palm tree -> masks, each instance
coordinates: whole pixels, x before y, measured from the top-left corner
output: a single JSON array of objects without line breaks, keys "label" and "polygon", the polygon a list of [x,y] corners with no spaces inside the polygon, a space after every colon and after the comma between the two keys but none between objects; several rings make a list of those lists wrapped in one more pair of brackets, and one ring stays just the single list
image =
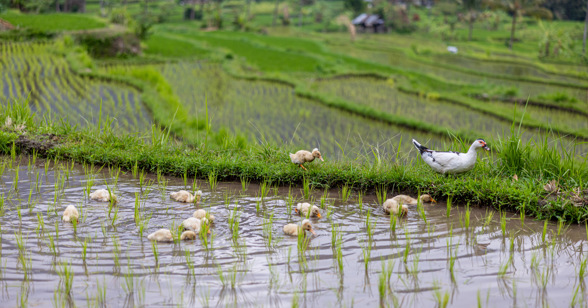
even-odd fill
[{"label": "palm tree", "polygon": [[471,41],[472,40],[473,26],[474,22],[475,22],[478,16],[478,11],[480,0],[461,0],[460,3],[463,7],[466,12],[467,19],[469,28],[468,36],[468,40]]},{"label": "palm tree", "polygon": [[532,13],[537,10],[539,10],[539,6],[544,0],[490,0],[489,4],[491,7],[498,8],[503,10],[512,16],[511,33],[509,43],[509,49],[513,50],[512,49],[512,45],[513,45],[516,27],[517,18],[522,16],[526,14]]}]

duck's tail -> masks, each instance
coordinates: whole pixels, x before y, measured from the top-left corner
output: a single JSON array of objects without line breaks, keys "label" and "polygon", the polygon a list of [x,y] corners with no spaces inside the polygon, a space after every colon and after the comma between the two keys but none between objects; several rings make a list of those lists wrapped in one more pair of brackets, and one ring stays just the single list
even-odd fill
[{"label": "duck's tail", "polygon": [[420,153],[421,154],[426,151],[428,150],[428,148],[424,146],[423,146],[414,139],[412,139],[412,141],[415,147]]}]

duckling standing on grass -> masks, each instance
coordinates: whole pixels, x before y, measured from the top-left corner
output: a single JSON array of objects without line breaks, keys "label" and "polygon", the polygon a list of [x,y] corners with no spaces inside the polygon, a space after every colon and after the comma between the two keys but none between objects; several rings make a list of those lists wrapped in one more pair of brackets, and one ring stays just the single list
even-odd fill
[{"label": "duckling standing on grass", "polygon": [[[383,205],[383,210],[387,213],[398,215],[400,211],[402,216],[408,214],[408,206],[409,204],[413,205],[418,203],[418,200],[409,196],[405,195],[398,195],[394,197],[385,201]],[[436,202],[429,194],[425,194],[420,196],[421,202],[426,203]]]},{"label": "duckling standing on grass", "polygon": [[302,169],[307,170],[306,168],[301,165],[307,162],[312,162],[316,158],[321,159],[319,160],[324,161],[320,153],[316,147],[312,152],[311,152],[304,150],[297,151],[295,154],[289,153],[292,163],[299,165]]},{"label": "duckling standing on grass", "polygon": [[289,224],[285,225],[283,229],[285,234],[295,236],[297,236],[300,231],[305,232],[305,231],[309,231],[314,235],[316,235],[315,231],[313,230],[311,222],[308,219],[304,219],[301,224],[302,225],[293,224]]},{"label": "duckling standing on grass", "polygon": [[454,174],[466,172],[474,168],[477,160],[477,151],[482,148],[488,151],[491,150],[483,139],[477,139],[470,147],[467,153],[454,152],[448,151],[435,151],[423,146],[415,140],[411,139],[414,145],[420,153],[423,160],[435,171],[442,174]]},{"label": "duckling standing on grass", "polygon": [[164,242],[169,242],[173,241],[173,237],[171,231],[167,229],[160,229],[148,235],[148,239],[153,241]]},{"label": "duckling standing on grass", "polygon": [[[298,203],[295,209],[296,213],[305,217],[313,217],[321,218],[321,215],[319,207],[315,206],[311,206],[310,204],[305,202],[306,203]],[[310,216],[308,214],[310,210]]]},{"label": "duckling standing on grass", "polygon": [[214,219],[215,219],[214,215],[210,214],[209,213],[207,218],[207,212],[203,209],[198,209],[193,213],[193,217],[201,220],[205,218],[209,220],[212,223],[214,223]]},{"label": "duckling standing on grass", "polygon": [[200,202],[202,191],[199,190],[195,192],[193,196],[190,192],[183,190],[179,190],[181,191],[171,193],[170,196],[172,199],[179,202],[192,203],[196,200],[196,203]]},{"label": "duckling standing on grass", "polygon": [[79,213],[74,205],[69,205],[65,210],[62,217],[63,221],[68,222],[75,220],[77,221],[79,217]]},{"label": "duckling standing on grass", "polygon": [[109,202],[111,199],[115,204],[117,201],[117,196],[105,189],[99,189],[89,195],[92,200],[94,200],[104,202]]}]

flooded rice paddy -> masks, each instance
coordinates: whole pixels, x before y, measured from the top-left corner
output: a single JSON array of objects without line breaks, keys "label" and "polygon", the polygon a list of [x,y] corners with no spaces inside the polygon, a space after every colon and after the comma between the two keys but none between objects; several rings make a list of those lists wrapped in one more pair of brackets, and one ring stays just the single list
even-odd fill
[{"label": "flooded rice paddy", "polygon": [[[305,191],[300,187],[287,188],[249,183],[217,183],[210,181],[165,177],[161,175],[76,165],[70,162],[46,162],[27,157],[19,161],[2,157],[0,186],[1,204],[0,306],[78,306],[82,307],[157,306],[337,306],[377,305],[410,307],[437,306],[469,307],[540,306],[586,306],[587,291],[585,286],[587,237],[585,226],[546,223],[512,213],[501,213],[483,208],[446,205],[442,203],[411,206],[407,217],[392,219],[382,211],[376,194],[328,190]],[[204,208],[216,216],[211,233],[196,240],[171,243],[150,243],[146,235],[160,228],[174,229],[197,208]],[[305,200],[320,206],[324,217],[312,220],[317,235],[306,240],[285,236],[282,232],[283,225],[302,221],[293,211],[294,204]],[[203,200],[197,205],[170,201],[169,192],[195,188],[203,190]],[[105,187],[111,188],[120,200],[116,206],[89,200],[86,192]],[[63,208],[72,203],[80,210],[82,217],[77,226],[60,221]],[[389,190],[388,197],[397,193]]]}]

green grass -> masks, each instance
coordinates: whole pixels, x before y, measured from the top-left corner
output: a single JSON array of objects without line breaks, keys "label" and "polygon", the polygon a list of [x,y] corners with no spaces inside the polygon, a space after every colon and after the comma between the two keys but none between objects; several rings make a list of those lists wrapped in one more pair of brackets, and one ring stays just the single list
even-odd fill
[{"label": "green grass", "polygon": [[145,43],[148,47],[144,50],[145,54],[162,56],[174,58],[202,57],[208,54],[208,51],[195,45],[196,44],[183,40],[176,39],[172,36],[159,33],[149,36]]},{"label": "green grass", "polygon": [[6,20],[15,26],[47,31],[61,31],[84,30],[102,28],[106,26],[105,23],[90,15],[57,13],[45,14],[41,15],[17,13],[11,11],[0,15],[0,18]]}]

